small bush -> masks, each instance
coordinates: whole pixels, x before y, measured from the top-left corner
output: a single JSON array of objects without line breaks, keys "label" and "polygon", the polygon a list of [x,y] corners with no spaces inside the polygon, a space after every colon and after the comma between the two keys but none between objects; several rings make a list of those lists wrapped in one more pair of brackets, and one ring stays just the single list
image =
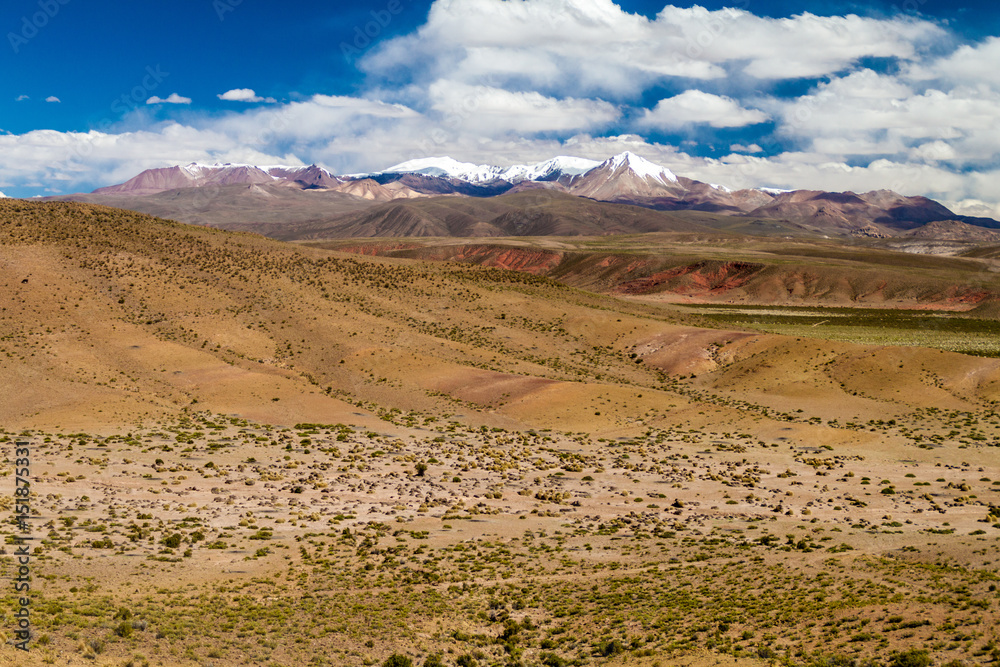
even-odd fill
[{"label": "small bush", "polygon": [[413,667],[412,660],[407,656],[396,653],[387,658],[383,664],[383,667]]},{"label": "small bush", "polygon": [[604,657],[608,657],[620,654],[626,651],[625,647],[620,640],[616,639],[610,641],[602,642],[599,645],[598,650],[600,655]]},{"label": "small bush", "polygon": [[932,661],[927,650],[923,649],[911,649],[892,655],[889,665],[891,667],[929,667]]}]

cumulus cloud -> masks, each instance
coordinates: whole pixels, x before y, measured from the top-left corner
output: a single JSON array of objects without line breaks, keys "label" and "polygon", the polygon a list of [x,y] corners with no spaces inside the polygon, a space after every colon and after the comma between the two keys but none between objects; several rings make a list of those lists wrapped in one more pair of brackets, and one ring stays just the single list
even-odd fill
[{"label": "cumulus cloud", "polygon": [[736,153],[761,153],[764,149],[756,143],[753,143],[748,145],[740,144],[731,144],[729,150]]},{"label": "cumulus cloud", "polygon": [[61,101],[58,97],[54,96],[49,96],[44,100],[48,103],[60,103]]},{"label": "cumulus cloud", "polygon": [[762,123],[770,119],[767,114],[759,110],[744,108],[732,98],[706,93],[699,90],[688,90],[681,94],[670,98],[660,100],[652,110],[646,110],[640,122],[641,126],[660,128],[676,128],[691,124],[707,124],[715,128],[730,127],[740,127]]},{"label": "cumulus cloud", "polygon": [[[380,40],[358,63],[370,77],[357,96],[322,95],[284,104],[243,87],[216,96],[237,104],[221,115],[163,109],[156,115],[133,112],[115,129],[87,133],[34,132],[0,136],[0,183],[22,188],[37,182],[66,191],[123,181],[144,168],[196,161],[321,163],[340,173],[373,170],[420,156],[447,155],[464,161],[504,165],[537,161],[561,154],[600,159],[629,149],[686,176],[735,188],[762,186],[864,191],[881,188],[931,196],[969,211],[988,211],[1000,201],[1000,125],[995,122],[1000,96],[1000,36],[956,48],[960,38],[931,22],[901,15],[890,19],[802,14],[785,18],[762,17],[745,10],[666,6],[653,18],[627,12],[610,0],[434,0],[424,24],[410,34]],[[712,128],[724,130],[713,144],[730,147],[730,155],[712,160],[688,152],[621,132],[663,130],[706,137]],[[679,86],[690,88],[647,109],[637,105],[653,91]],[[166,98],[150,97],[146,104],[190,104],[176,92]],[[877,72],[862,66],[872,59],[887,59],[890,65]],[[775,81],[805,79],[804,86],[774,86]],[[174,111],[183,122],[153,122]]]},{"label": "cumulus cloud", "polygon": [[[974,88],[961,86],[948,90],[929,88],[922,91],[894,76],[863,70],[819,85],[812,93],[794,99],[774,100],[775,112],[781,119],[780,134],[806,141],[814,150],[832,155],[922,155],[912,150],[926,144],[934,148],[935,160],[956,160],[966,165],[993,161],[1000,150],[1000,130],[996,122],[996,110],[1000,104],[1000,92],[983,86]],[[948,152],[940,149],[945,143],[951,148]]]},{"label": "cumulus cloud", "polygon": [[277,99],[270,97],[262,97],[257,95],[253,89],[245,89],[233,89],[221,94],[217,95],[219,99],[227,101],[235,101],[249,103],[256,103],[260,102],[275,103]]},{"label": "cumulus cloud", "polygon": [[908,76],[914,79],[936,79],[948,81],[956,84],[977,85],[985,83],[995,86],[1000,85],[1000,72],[995,64],[1000,61],[1000,37],[990,37],[981,43],[974,45],[963,45],[949,55],[925,64],[916,64],[910,67],[907,72]]},{"label": "cumulus cloud", "polygon": [[534,92],[515,92],[484,86],[471,86],[442,79],[431,85],[428,91],[432,109],[442,114],[447,123],[484,134],[492,135],[515,131],[526,134],[575,131],[604,127],[618,119],[621,114],[614,105],[604,101],[569,98],[557,99]]},{"label": "cumulus cloud", "polygon": [[19,135],[0,135],[0,181],[22,188],[45,182],[52,191],[71,192],[127,180],[143,169],[192,162],[239,162],[265,164],[297,164],[318,161],[340,171],[383,168],[406,153],[437,146],[427,138],[437,126],[420,114],[404,106],[350,97],[319,95],[304,101],[178,122],[160,123],[139,131],[69,132],[38,130]]},{"label": "cumulus cloud", "polygon": [[687,8],[668,5],[653,19],[624,11],[610,0],[436,0],[425,23],[416,33],[385,41],[362,60],[362,66],[373,74],[394,74],[405,70],[413,80],[433,80],[445,77],[471,84],[482,83],[507,88],[507,84],[528,85],[542,93],[578,96],[604,95],[626,97],[668,77],[719,79],[734,71],[760,79],[816,78],[836,73],[869,56],[913,61],[921,47],[945,34],[942,28],[930,22],[903,17],[884,20],[855,16],[820,17],[807,13],[783,19],[759,17],[747,11],[729,8],[713,11],[697,6]]},{"label": "cumulus cloud", "polygon": [[183,104],[188,105],[192,102],[191,98],[181,96],[176,93],[172,93],[166,98],[161,98],[157,96],[153,96],[146,100],[146,105],[165,104]]},{"label": "cumulus cloud", "polygon": [[15,98],[15,101],[19,102],[24,101],[30,99],[28,95],[24,95],[22,94]]}]

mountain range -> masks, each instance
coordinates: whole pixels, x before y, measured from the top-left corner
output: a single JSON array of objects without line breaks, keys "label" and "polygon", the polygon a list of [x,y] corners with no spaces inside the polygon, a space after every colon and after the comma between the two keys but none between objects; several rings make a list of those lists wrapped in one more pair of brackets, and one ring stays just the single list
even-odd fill
[{"label": "mountain range", "polygon": [[99,188],[93,192],[50,198],[105,204],[191,223],[256,232],[285,239],[361,236],[403,236],[590,235],[660,231],[724,230],[750,233],[763,228],[760,221],[770,221],[772,232],[796,235],[884,237],[899,236],[935,222],[934,233],[955,236],[951,227],[961,222],[981,228],[1000,228],[996,220],[959,216],[937,202],[923,196],[904,196],[886,189],[864,193],[803,190],[787,191],[766,188],[733,190],[681,176],[632,152],[625,152],[601,162],[564,155],[534,164],[503,167],[460,162],[449,157],[417,158],[377,172],[339,175],[319,166],[261,166],[246,164],[192,164],[147,170],[121,184]]}]

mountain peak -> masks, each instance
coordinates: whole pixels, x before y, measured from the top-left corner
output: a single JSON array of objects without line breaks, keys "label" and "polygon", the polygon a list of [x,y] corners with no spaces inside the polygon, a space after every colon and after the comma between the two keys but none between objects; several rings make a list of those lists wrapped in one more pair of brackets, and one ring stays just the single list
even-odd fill
[{"label": "mountain peak", "polygon": [[665,185],[669,183],[675,183],[679,180],[671,171],[644,158],[630,151],[625,151],[606,160],[602,165],[610,167],[613,172],[625,167],[643,178],[652,178]]},{"label": "mountain peak", "polygon": [[418,158],[400,163],[382,171],[382,173],[416,173],[430,176],[459,177],[472,171],[483,168],[472,163],[464,163],[447,156]]}]

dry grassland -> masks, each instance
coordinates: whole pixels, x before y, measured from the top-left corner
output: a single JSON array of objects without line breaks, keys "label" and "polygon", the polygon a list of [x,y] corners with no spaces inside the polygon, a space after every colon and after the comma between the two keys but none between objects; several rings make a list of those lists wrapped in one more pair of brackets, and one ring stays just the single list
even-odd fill
[{"label": "dry grassland", "polygon": [[[781,335],[744,323],[747,314],[682,308],[663,300],[624,298],[497,267],[356,255],[175,224],[103,207],[1,201],[0,206],[0,480],[0,509],[12,517],[17,441],[31,442],[32,651],[0,647],[0,665],[406,665],[679,665],[972,666],[997,662],[1000,532],[1000,360],[917,346],[865,345],[803,334]],[[12,584],[1,594],[3,639],[12,640],[16,599]],[[3,568],[14,573],[17,523],[4,521]],[[974,343],[990,332],[956,325],[952,331]]]}]

